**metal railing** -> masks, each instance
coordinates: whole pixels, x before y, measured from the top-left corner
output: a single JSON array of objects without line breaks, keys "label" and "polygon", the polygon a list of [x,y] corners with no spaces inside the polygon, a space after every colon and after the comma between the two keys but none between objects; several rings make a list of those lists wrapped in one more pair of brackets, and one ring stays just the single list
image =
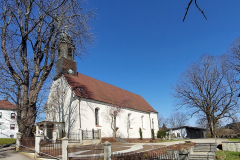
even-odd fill
[{"label": "metal railing", "polygon": [[99,139],[100,138],[99,134],[99,130],[95,130],[94,129],[90,130],[82,130],[82,138],[83,140],[88,139]]},{"label": "metal railing", "polygon": [[179,155],[177,154],[171,153],[173,154],[169,153],[164,153],[157,150],[152,150],[150,151],[134,153],[136,152],[120,153],[118,153],[112,154],[111,159],[114,160],[147,160],[145,159],[150,160],[179,160]]},{"label": "metal railing", "polygon": [[20,144],[22,145],[18,146],[21,148],[19,148],[20,150],[29,151],[34,151],[35,149],[35,137],[21,137]]},{"label": "metal railing", "polygon": [[68,141],[80,141],[81,138],[79,133],[75,132],[71,133],[73,132],[69,133],[66,133],[66,137],[70,140]]},{"label": "metal railing", "polygon": [[40,143],[40,153],[38,154],[43,155],[49,157],[60,157],[62,154],[62,141],[60,140],[52,141],[54,140],[41,140]]}]

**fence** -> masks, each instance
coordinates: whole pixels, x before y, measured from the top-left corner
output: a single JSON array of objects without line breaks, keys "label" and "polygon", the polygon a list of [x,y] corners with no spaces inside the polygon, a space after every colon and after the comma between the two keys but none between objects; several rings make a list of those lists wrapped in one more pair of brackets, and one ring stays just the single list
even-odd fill
[{"label": "fence", "polygon": [[34,151],[35,149],[35,137],[22,137],[20,141],[21,146],[20,144],[19,148],[20,150],[29,151]]},{"label": "fence", "polygon": [[118,153],[112,153],[111,158],[113,160],[147,160],[145,159],[152,160],[179,160],[179,156],[178,152],[172,152],[174,151],[169,152],[161,150],[162,149],[156,148],[158,149],[155,149],[143,152],[136,152]]},{"label": "fence", "polygon": [[43,137],[43,135],[36,135],[34,141],[34,138],[24,137],[21,138],[21,133],[17,133],[16,151],[19,147],[26,146],[23,148],[27,148],[31,150],[34,150],[34,142],[35,144],[35,152],[41,155],[57,159],[68,160],[68,159],[73,160],[85,160],[89,159],[94,160],[104,159],[121,160],[141,160],[145,159],[152,160],[179,160],[179,155],[178,151],[171,151],[171,152],[164,150],[158,150],[159,148],[152,150],[144,152],[137,153],[133,152],[129,153],[122,153],[112,154],[111,149],[111,143],[107,142],[106,142],[102,145],[87,145],[81,146],[80,144],[71,148],[68,143],[68,138],[64,138],[60,141],[45,140],[41,140]]},{"label": "fence", "polygon": [[105,158],[104,157],[104,147],[103,145],[99,145],[95,144],[97,145],[86,145],[82,146],[68,147],[68,156],[69,160],[78,159],[85,160],[89,160],[89,159],[93,160],[97,160]]},{"label": "fence", "polygon": [[124,153],[112,154],[111,159],[114,160],[147,160],[145,159],[150,160],[177,160],[179,159],[178,155],[171,153],[173,154],[169,153],[163,153],[159,152],[161,153],[153,152],[144,152],[136,153],[133,152],[129,153]]},{"label": "fence", "polygon": [[48,140],[41,140],[40,143],[40,150],[39,155],[55,158],[56,157],[60,157],[62,154],[62,143],[61,139],[60,141],[56,140],[58,141]]},{"label": "fence", "polygon": [[93,130],[82,130],[82,138],[83,140],[88,139],[99,139],[100,138],[99,131],[100,130],[96,130],[92,129]]},{"label": "fence", "polygon": [[70,140],[68,141],[80,141],[81,139],[81,135],[80,134],[76,132],[77,133],[73,132],[71,133],[66,133],[66,137]]}]

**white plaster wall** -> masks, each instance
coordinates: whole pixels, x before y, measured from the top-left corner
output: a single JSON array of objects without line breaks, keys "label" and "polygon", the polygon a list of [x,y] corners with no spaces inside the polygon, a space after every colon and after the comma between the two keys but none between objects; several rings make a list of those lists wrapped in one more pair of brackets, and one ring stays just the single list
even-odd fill
[{"label": "white plaster wall", "polygon": [[[150,120],[154,119],[154,127],[155,135],[156,135],[158,130],[158,126],[157,113],[151,113],[139,111],[127,108],[122,110],[120,114],[117,118],[117,122],[116,123],[119,128],[117,132],[117,137],[128,138],[128,131],[129,133],[129,138],[139,138],[140,136],[139,132],[139,128],[142,128],[143,136],[143,138],[151,138],[151,132],[152,124],[150,124]],[[110,106],[108,104],[87,99],[82,99],[81,102],[81,119],[82,129],[86,129],[88,130],[93,128],[96,129],[101,129],[102,133],[102,137],[112,137],[113,133],[112,129],[111,128],[111,124],[108,117],[109,116],[107,112],[108,112]],[[96,127],[95,122],[95,108],[99,108],[99,123],[101,127]],[[128,114],[131,113],[130,128],[132,128],[128,130],[127,124],[128,118]],[[145,122],[143,122],[143,128],[142,125],[142,115]]]},{"label": "white plaster wall", "polygon": [[[0,128],[0,138],[8,138],[11,136],[9,135],[14,135],[14,138],[16,138],[16,134],[18,131],[17,118],[16,120],[17,112],[14,110],[6,110],[0,109],[0,112],[2,112],[2,118],[0,118],[1,127]],[[10,124],[15,124],[15,129],[13,130],[10,129]],[[11,113],[15,113],[15,119],[11,119]]]},{"label": "white plaster wall", "polygon": [[[172,130],[172,133],[176,135],[174,136],[177,137],[177,133],[180,133],[180,137],[182,138],[186,138],[187,134],[186,128],[182,128],[178,129]],[[166,132],[169,133],[169,132],[170,131]]]},{"label": "white plaster wall", "polygon": [[[101,102],[88,99],[80,98],[76,97],[70,87],[63,76],[57,80],[53,82],[48,99],[48,106],[49,110],[46,114],[46,121],[65,122],[65,131],[68,133],[77,133],[81,126],[81,130],[101,129],[101,133],[102,137],[112,137],[113,133],[107,112],[110,106],[106,103]],[[117,133],[117,137],[128,138],[128,130],[129,132],[129,138],[139,138],[139,128],[142,128],[143,138],[151,138],[151,129],[154,129],[156,136],[158,129],[158,120],[157,113],[151,112],[144,112],[127,108],[128,109],[123,109],[117,118],[117,127],[119,127]],[[99,108],[99,123],[101,127],[95,126],[95,108]],[[127,125],[128,117],[129,112],[131,115],[131,129],[128,129]],[[143,126],[142,125],[142,116],[144,121]],[[154,124],[152,124],[152,119],[154,120]],[[80,107],[80,112],[78,111]]]},{"label": "white plaster wall", "polygon": [[47,108],[46,113],[46,121],[61,122],[65,122],[65,132],[68,133],[74,133],[72,134],[78,133],[78,129],[80,128],[79,119],[79,98],[75,96],[74,92],[71,89],[64,77],[62,77],[53,82],[48,98],[47,103],[48,110]]}]

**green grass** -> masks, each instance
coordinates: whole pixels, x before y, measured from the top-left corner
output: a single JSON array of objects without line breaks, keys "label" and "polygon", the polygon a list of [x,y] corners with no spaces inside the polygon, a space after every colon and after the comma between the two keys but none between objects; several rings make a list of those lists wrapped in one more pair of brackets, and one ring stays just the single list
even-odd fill
[{"label": "green grass", "polygon": [[15,143],[16,139],[12,138],[0,138],[0,145],[9,144]]},{"label": "green grass", "polygon": [[229,138],[228,141],[240,141],[240,139],[238,138]]},{"label": "green grass", "polygon": [[216,159],[217,160],[240,160],[240,152],[225,151],[217,151],[215,155]]}]

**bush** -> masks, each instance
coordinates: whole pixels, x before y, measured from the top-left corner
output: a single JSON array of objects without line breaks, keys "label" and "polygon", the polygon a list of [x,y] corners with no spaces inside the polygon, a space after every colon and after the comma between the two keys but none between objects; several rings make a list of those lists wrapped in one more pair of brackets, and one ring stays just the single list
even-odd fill
[{"label": "bush", "polygon": [[139,128],[140,140],[142,140],[142,130],[143,129]]},{"label": "bush", "polygon": [[154,129],[151,130],[152,136],[152,140],[156,139],[155,138],[154,131]]},{"label": "bush", "polygon": [[166,130],[162,130],[164,129],[160,130],[159,130],[157,134],[158,139],[159,138],[162,138],[166,136],[167,134],[166,135]]}]

